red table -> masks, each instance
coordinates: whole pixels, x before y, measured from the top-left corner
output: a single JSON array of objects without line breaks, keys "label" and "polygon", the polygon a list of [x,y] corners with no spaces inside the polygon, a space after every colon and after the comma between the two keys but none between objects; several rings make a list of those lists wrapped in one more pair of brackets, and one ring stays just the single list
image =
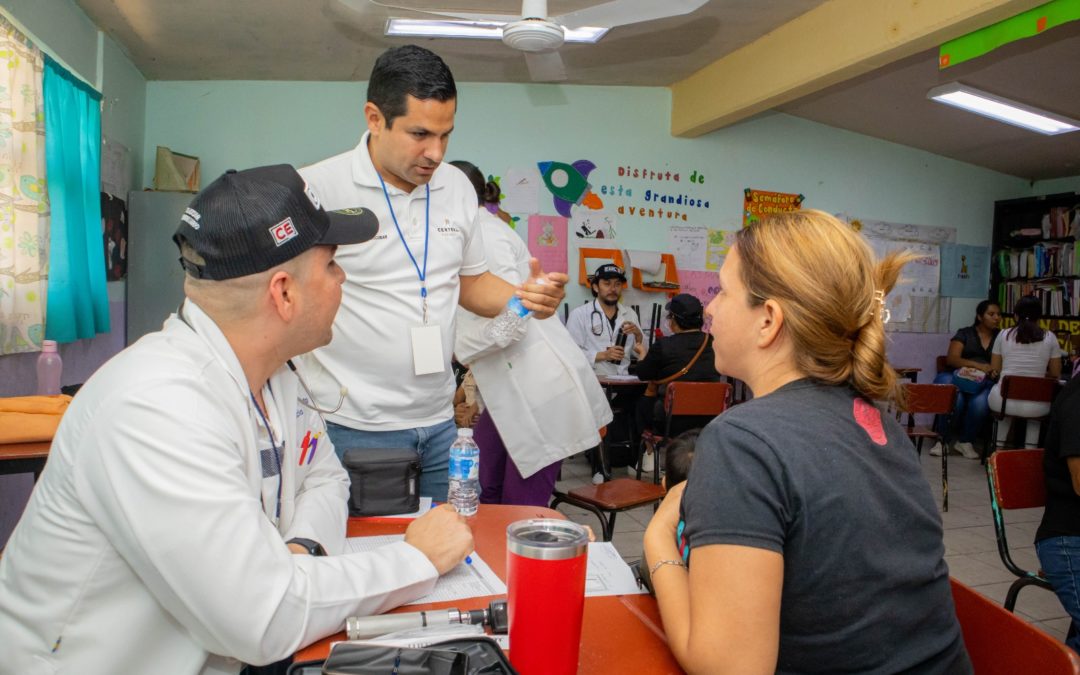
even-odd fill
[{"label": "red table", "polygon": [[[667,646],[655,599],[649,594],[590,598],[585,599],[579,668],[579,673],[587,674],[614,673],[683,673]],[[513,521],[530,518],[565,518],[559,512],[541,507],[481,505],[476,516],[470,519],[477,552],[498,576],[505,581],[506,565],[506,528]],[[403,533],[409,521],[400,519],[367,518],[349,520],[348,536],[362,536]],[[459,600],[401,607],[391,613],[453,607],[463,609],[484,609],[495,596],[488,596]],[[310,645],[296,654],[296,661],[325,658],[332,642],[346,639],[343,632]]]}]

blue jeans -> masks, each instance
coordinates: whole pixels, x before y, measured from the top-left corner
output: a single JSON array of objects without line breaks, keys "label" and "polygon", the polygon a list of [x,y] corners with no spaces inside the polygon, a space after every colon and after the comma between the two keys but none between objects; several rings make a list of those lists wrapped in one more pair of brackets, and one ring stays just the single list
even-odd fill
[{"label": "blue jeans", "polygon": [[[958,430],[958,434],[953,440],[960,442],[973,442],[989,414],[988,396],[993,383],[988,377],[983,383],[983,387],[976,393],[969,393],[958,390],[954,407],[953,419]],[[944,372],[937,375],[934,379],[933,384],[954,384],[953,372]],[[944,417],[939,416],[935,423],[935,430],[945,435],[944,422]]]},{"label": "blue jeans", "polygon": [[1073,620],[1065,644],[1080,653],[1080,634],[1076,631],[1080,620],[1080,536],[1049,537],[1039,541],[1035,545],[1043,573],[1050,582],[1061,603]]},{"label": "blue jeans", "polygon": [[327,431],[340,459],[346,450],[357,448],[414,448],[421,457],[422,469],[419,487],[420,495],[441,502],[446,502],[448,489],[448,469],[449,449],[458,434],[453,418],[433,426],[392,431],[371,431],[354,429],[327,421]]}]

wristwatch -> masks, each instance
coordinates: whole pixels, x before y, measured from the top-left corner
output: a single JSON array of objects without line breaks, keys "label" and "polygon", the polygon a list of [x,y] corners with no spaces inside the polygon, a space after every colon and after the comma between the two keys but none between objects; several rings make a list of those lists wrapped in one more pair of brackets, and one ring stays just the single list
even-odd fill
[{"label": "wristwatch", "polygon": [[294,538],[287,541],[286,544],[297,544],[306,549],[309,554],[313,556],[326,556],[327,554],[323,546],[319,543],[313,540],[305,538]]}]

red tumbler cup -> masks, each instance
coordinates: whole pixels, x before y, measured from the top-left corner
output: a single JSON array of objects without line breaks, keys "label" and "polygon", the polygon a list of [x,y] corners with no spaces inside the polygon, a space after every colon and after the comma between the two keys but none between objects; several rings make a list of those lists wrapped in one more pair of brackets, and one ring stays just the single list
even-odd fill
[{"label": "red tumbler cup", "polygon": [[510,661],[520,675],[574,675],[578,666],[586,573],[588,534],[584,527],[569,521],[549,519],[532,519],[512,523],[508,528],[507,566]]}]

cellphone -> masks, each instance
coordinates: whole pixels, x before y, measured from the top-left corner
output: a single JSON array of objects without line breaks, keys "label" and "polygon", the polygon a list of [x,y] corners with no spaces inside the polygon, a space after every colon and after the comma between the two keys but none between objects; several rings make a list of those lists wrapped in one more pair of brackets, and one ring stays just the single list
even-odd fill
[{"label": "cellphone", "polygon": [[627,334],[620,331],[616,336],[615,341],[615,345],[619,347],[625,347],[627,340]]}]

